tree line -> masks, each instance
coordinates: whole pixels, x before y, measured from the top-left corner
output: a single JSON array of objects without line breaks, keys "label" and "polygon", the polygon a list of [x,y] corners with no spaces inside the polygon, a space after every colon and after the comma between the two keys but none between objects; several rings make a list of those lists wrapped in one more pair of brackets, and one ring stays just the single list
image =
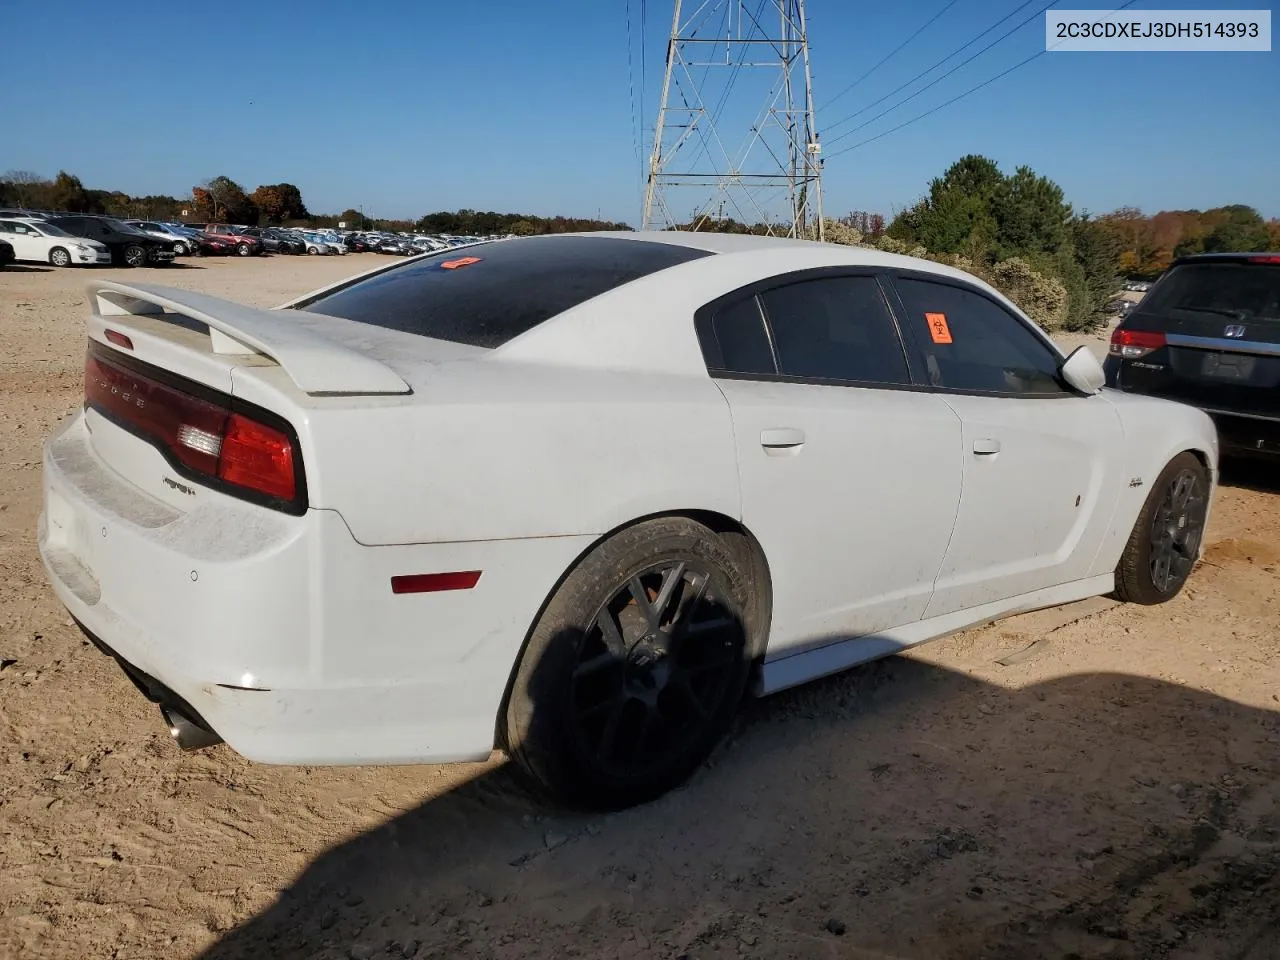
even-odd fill
[{"label": "tree line", "polygon": [[334,227],[343,222],[351,229],[376,229],[469,235],[515,234],[526,235],[604,230],[631,230],[628,224],[603,220],[461,209],[455,212],[439,211],[414,219],[377,219],[364,216],[361,210],[349,208],[335,215],[309,212],[297,185],[286,183],[260,185],[250,192],[227,176],[215,176],[192,188],[188,199],[161,195],[131,196],[122,192],[86,188],[78,177],[62,170],[52,180],[30,171],[14,170],[0,175],[0,206],[82,213],[173,222],[228,222],[238,224]]},{"label": "tree line", "polygon": [[442,211],[428,214],[417,221],[416,228],[425,233],[469,236],[499,234],[512,234],[516,236],[609,230],[632,230],[628,224],[588,218],[574,218],[561,216],[547,217],[525,214],[461,209],[455,212]]},{"label": "tree line", "polygon": [[1163,272],[1176,256],[1208,252],[1280,250],[1280,219],[1265,220],[1254,208],[1243,205],[1230,205],[1203,211],[1193,210],[1163,211],[1147,217],[1137,208],[1125,207],[1099,217],[1099,221],[1112,233],[1120,247],[1119,268],[1124,275],[1134,279],[1153,279]]}]

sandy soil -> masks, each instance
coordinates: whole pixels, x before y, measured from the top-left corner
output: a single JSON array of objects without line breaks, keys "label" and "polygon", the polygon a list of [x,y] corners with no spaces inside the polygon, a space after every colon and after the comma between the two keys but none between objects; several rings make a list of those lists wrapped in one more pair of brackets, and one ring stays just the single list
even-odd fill
[{"label": "sandy soil", "polygon": [[[1234,470],[1217,496],[1207,559],[1182,597],[1158,609],[1095,603],[1008,620],[747,708],[728,743],[689,785],[649,807],[610,817],[568,816],[542,808],[515,785],[502,761],[455,767],[317,769],[252,766],[224,748],[184,755],[172,745],[157,716],[113,664],[85,643],[47,590],[32,539],[39,503],[39,442],[81,397],[85,273],[30,269],[0,271],[0,726],[0,957],[8,958],[579,957],[957,958],[966,957],[1266,958],[1280,956],[1280,669],[1280,523],[1275,472]],[[375,262],[373,255],[340,259],[207,260],[172,270],[107,271],[270,305]]]}]

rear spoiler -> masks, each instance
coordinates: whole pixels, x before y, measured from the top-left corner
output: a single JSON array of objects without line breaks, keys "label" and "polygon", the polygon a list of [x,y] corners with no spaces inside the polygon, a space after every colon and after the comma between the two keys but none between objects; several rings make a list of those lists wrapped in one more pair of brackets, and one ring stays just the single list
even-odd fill
[{"label": "rear spoiler", "polygon": [[98,281],[88,287],[93,312],[101,317],[156,316],[169,311],[208,326],[212,352],[221,355],[263,355],[275,361],[303,392],[314,395],[407,394],[413,392],[405,381],[388,366],[366,355],[325,338],[279,312],[250,307],[205,294],[158,285]]}]

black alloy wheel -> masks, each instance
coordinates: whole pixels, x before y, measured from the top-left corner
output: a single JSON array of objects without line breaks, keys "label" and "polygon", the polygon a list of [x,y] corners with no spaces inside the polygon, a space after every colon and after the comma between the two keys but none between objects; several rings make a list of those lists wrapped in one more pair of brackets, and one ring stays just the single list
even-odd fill
[{"label": "black alloy wheel", "polygon": [[1167,487],[1165,494],[1153,514],[1150,531],[1150,576],[1153,587],[1162,594],[1172,595],[1185,581],[1197,559],[1207,512],[1208,492],[1197,471],[1183,468]]},{"label": "black alloy wheel", "polygon": [[729,728],[747,684],[767,618],[755,597],[748,541],[736,533],[719,534],[688,517],[665,517],[644,521],[617,532],[591,550],[567,573],[532,628],[511,682],[498,741],[535,785],[563,804],[598,809],[617,809],[649,801],[687,780],[707,758]]},{"label": "black alloy wheel", "polygon": [[618,586],[597,613],[579,645],[571,685],[571,710],[579,746],[603,772],[626,778],[640,777],[665,764],[674,747],[698,736],[709,719],[720,713],[742,658],[745,638],[742,624],[714,596],[712,571],[691,562],[671,560],[649,566]]},{"label": "black alloy wheel", "polygon": [[1202,461],[1193,453],[1185,452],[1173,458],[1157,478],[1136,520],[1116,570],[1116,595],[1123,601],[1149,605],[1166,602],[1177,595],[1187,580],[1199,556],[1207,518],[1211,491],[1209,475]]}]

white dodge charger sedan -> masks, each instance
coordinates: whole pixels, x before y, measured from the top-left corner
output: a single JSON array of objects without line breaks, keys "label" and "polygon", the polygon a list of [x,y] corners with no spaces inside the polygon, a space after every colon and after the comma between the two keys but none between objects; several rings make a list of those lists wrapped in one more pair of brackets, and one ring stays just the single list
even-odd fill
[{"label": "white dodge charger sedan", "polygon": [[268,311],[158,285],[92,283],[83,409],[46,442],[39,545],[54,591],[85,631],[160,706],[183,747],[225,742],[250,759],[275,763],[336,764],[477,760],[499,747],[562,802],[614,808],[652,798],[688,777],[722,737],[743,695],[771,693],[1003,615],[1113,592],[1134,603],[1158,603],[1176,595],[1197,559],[1218,467],[1214,425],[1194,408],[1104,389],[1100,364],[1085,347],[1067,357],[1003,296],[964,272],[862,248],[765,238],[692,233],[620,233],[516,238],[402,260]]}]

